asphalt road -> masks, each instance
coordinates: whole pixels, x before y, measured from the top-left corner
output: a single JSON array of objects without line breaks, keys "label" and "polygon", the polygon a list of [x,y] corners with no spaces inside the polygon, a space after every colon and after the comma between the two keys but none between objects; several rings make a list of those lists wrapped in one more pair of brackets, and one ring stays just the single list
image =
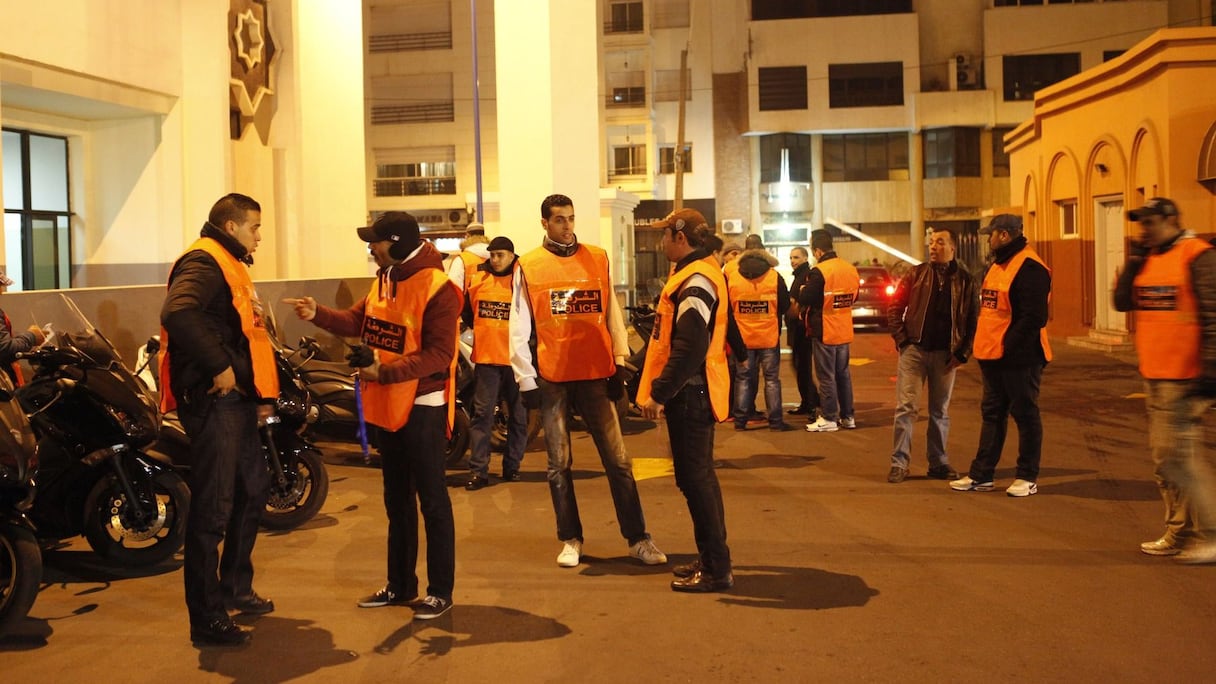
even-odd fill
[{"label": "asphalt road", "polygon": [[[277,603],[273,615],[241,621],[255,627],[253,644],[241,649],[198,649],[189,644],[179,558],[143,572],[120,571],[98,564],[81,539],[47,554],[44,586],[19,634],[0,642],[0,668],[5,682],[371,682],[412,680],[429,682],[874,681],[1211,681],[1216,667],[1216,567],[1188,567],[1138,553],[1138,543],[1160,535],[1162,509],[1151,474],[1140,382],[1128,360],[1057,346],[1057,359],[1044,374],[1042,396],[1046,437],[1039,494],[1024,500],[1005,497],[1016,446],[1013,427],[994,493],[958,493],[924,476],[923,418],[914,445],[913,476],[900,485],[887,485],[896,360],[888,337],[866,333],[853,348],[858,430],[826,434],[719,429],[716,442],[737,584],[729,594],[685,595],[669,591],[669,567],[645,567],[631,560],[617,528],[605,478],[588,435],[576,431],[573,441],[579,500],[587,536],[583,565],[561,569],[541,451],[527,454],[523,481],[466,493],[458,472],[449,478],[457,526],[456,608],[437,621],[411,622],[409,608],[358,609],[354,601],[384,584],[384,521],[379,474],[340,445],[325,445],[333,484],[322,514],[299,530],[261,536],[255,553],[257,590]],[[650,532],[675,563],[691,560],[694,548],[686,506],[671,477],[663,428],[631,420],[627,444],[633,458]],[[955,468],[966,469],[978,439],[979,370],[969,364],[956,381],[949,448]],[[797,397],[787,366],[784,398]]]}]

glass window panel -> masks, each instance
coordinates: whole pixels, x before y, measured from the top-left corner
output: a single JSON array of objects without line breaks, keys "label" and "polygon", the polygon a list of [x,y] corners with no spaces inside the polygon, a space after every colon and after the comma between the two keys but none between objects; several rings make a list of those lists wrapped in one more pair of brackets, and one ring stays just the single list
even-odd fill
[{"label": "glass window panel", "polygon": [[30,134],[29,138],[31,193],[31,210],[68,211],[67,163],[67,143],[65,139]]},{"label": "glass window panel", "polygon": [[57,280],[56,227],[54,217],[40,217],[36,216],[31,218],[30,249],[32,255],[33,289],[52,289],[57,287]]},{"label": "glass window panel", "polygon": [[21,134],[15,131],[4,130],[0,141],[3,151],[3,208],[10,209],[24,209],[24,185],[21,156]]},{"label": "glass window panel", "polygon": [[16,213],[4,213],[5,259],[5,273],[14,281],[14,285],[9,288],[10,291],[19,291],[23,289],[22,246],[21,223],[21,215]]}]

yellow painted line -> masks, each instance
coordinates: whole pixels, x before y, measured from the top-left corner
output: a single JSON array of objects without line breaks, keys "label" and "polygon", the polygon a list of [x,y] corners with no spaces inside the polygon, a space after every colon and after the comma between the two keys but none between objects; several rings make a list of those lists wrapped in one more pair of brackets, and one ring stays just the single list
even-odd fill
[{"label": "yellow painted line", "polygon": [[851,357],[849,362],[851,366],[862,366],[867,365],[874,362],[874,360],[869,358],[859,357]]},{"label": "yellow painted line", "polygon": [[674,476],[673,461],[669,458],[638,458],[636,457],[632,459],[634,479],[639,480],[651,479]]},{"label": "yellow painted line", "polygon": [[1138,392],[1136,393],[1132,393],[1126,396],[1125,399],[1145,399],[1147,394]]}]

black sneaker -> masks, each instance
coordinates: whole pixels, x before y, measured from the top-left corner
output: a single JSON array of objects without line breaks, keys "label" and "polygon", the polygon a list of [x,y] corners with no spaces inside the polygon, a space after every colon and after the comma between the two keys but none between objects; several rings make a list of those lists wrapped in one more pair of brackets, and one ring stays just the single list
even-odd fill
[{"label": "black sneaker", "polygon": [[951,480],[958,479],[959,475],[958,472],[948,465],[943,466],[938,466],[929,468],[926,474],[928,478],[942,480]]},{"label": "black sneaker", "polygon": [[503,482],[518,482],[522,480],[518,470],[510,469],[504,469],[501,478]]},{"label": "black sneaker", "polygon": [[226,616],[213,619],[203,624],[191,624],[190,632],[191,640],[195,645],[236,646],[243,645],[249,642],[252,637],[251,633],[235,624],[230,617]]},{"label": "black sneaker", "polygon": [[427,595],[419,604],[415,609],[414,616],[415,619],[426,620],[438,618],[450,610],[453,605],[451,599],[444,599],[439,597]]},{"label": "black sneaker", "polygon": [[393,591],[387,586],[377,592],[359,601],[358,606],[362,608],[371,608],[389,606],[400,606],[411,605],[417,601],[417,595],[407,597]]},{"label": "black sneaker", "polygon": [[489,485],[490,483],[489,479],[485,476],[478,473],[473,473],[464,488],[469,491],[474,491],[479,490]]},{"label": "black sneaker", "polygon": [[275,608],[273,601],[260,596],[256,592],[252,592],[246,596],[233,598],[225,602],[226,609],[230,611],[236,611],[242,614],[249,615],[258,615],[267,614],[273,612]]}]

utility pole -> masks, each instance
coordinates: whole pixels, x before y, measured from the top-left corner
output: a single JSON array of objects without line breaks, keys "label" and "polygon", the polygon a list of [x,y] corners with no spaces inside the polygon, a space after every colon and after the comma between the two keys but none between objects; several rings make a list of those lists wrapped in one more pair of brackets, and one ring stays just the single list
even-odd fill
[{"label": "utility pole", "polygon": [[674,153],[674,170],[675,176],[673,210],[683,209],[683,183],[685,135],[686,96],[689,86],[687,68],[688,49],[681,50],[678,107],[677,144]]}]

